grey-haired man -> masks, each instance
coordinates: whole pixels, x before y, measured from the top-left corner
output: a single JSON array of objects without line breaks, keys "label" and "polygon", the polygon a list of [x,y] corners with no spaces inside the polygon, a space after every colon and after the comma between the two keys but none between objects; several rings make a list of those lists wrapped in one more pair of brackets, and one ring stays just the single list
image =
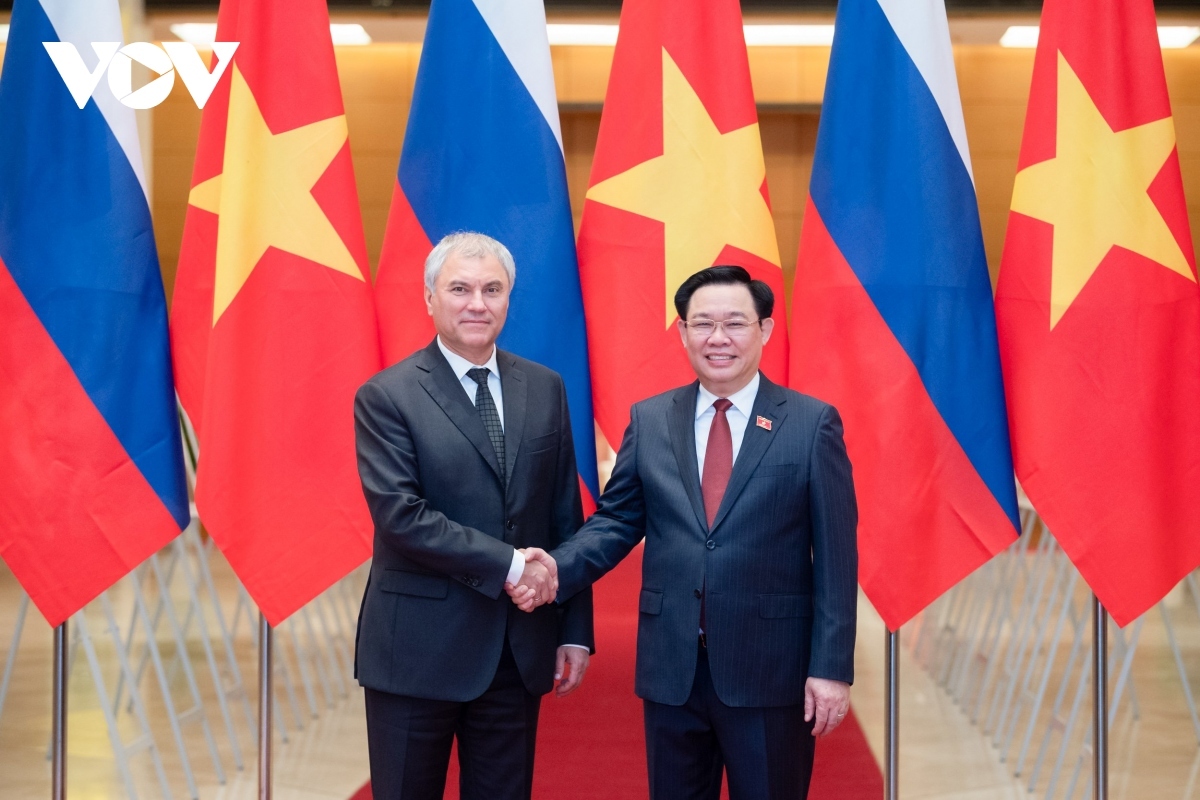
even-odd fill
[{"label": "grey-haired man", "polygon": [[501,243],[475,232],[444,237],[426,259],[425,300],[438,335],[427,347],[370,379],[356,394],[355,417],[359,471],[375,527],[374,560],[361,611],[356,649],[356,674],[365,691],[372,787],[376,800],[441,800],[453,740],[458,739],[461,797],[466,800],[530,798],[539,703],[559,677],[558,695],[572,691],[583,677],[593,643],[591,594],[585,591],[560,608],[549,604],[528,615],[516,610],[505,593],[506,584],[528,586],[546,601],[557,592],[557,575],[522,553],[525,547],[552,549],[567,540],[583,522],[565,388],[558,373],[495,347],[505,320],[516,271],[511,255]]}]

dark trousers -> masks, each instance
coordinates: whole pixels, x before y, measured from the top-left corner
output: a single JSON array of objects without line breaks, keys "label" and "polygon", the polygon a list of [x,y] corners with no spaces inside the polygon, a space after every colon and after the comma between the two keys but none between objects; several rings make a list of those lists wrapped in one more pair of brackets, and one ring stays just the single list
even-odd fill
[{"label": "dark trousers", "polygon": [[442,800],[453,741],[457,736],[461,800],[529,800],[531,794],[536,736],[540,698],[527,692],[506,639],[494,681],[481,697],[465,703],[414,698],[365,689],[368,742],[372,792],[375,800]]},{"label": "dark trousers", "polygon": [[719,800],[723,771],[728,773],[730,800],[802,800],[807,797],[814,755],[813,723],[804,721],[803,706],[738,708],[722,704],[713,687],[706,649],[700,648],[693,689],[685,704],[677,707],[644,700],[644,710],[651,800]]}]

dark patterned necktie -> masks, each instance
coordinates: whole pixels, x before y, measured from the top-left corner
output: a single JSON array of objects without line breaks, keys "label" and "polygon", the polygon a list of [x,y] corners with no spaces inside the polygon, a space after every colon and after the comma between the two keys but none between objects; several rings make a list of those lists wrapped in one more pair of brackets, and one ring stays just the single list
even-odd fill
[{"label": "dark patterned necktie", "polygon": [[478,384],[475,399],[475,406],[481,418],[496,455],[501,477],[501,483],[505,483],[506,474],[504,433],[499,414],[492,395],[488,386],[489,369],[479,367],[468,370],[467,374]]}]

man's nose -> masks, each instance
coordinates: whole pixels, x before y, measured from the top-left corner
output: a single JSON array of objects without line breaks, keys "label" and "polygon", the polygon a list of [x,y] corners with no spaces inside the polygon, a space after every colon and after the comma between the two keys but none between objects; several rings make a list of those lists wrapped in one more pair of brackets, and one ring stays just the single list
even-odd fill
[{"label": "man's nose", "polygon": [[479,290],[471,293],[468,305],[468,309],[475,311],[486,311],[486,305],[484,301],[482,290]]},{"label": "man's nose", "polygon": [[709,337],[708,342],[709,345],[721,346],[729,344],[733,341],[726,332],[723,326],[718,326]]}]

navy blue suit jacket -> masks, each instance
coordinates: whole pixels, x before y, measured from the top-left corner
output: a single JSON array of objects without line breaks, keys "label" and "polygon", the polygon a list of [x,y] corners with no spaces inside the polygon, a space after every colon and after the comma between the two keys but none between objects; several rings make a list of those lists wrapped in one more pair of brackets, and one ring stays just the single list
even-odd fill
[{"label": "navy blue suit jacket", "polygon": [[[697,382],[635,404],[613,471],[596,512],[576,535],[552,553],[558,563],[561,601],[574,597],[608,571],[644,539],[635,690],[641,698],[669,705],[685,704],[695,675],[702,588],[705,592],[708,655],[715,690],[724,704],[746,708],[801,704],[808,675],[852,682],[857,596],[856,500],[838,412],[831,405],[774,384],[763,377],[726,492],[711,529],[704,513],[695,444]],[[760,415],[771,427],[755,424]]]}]

